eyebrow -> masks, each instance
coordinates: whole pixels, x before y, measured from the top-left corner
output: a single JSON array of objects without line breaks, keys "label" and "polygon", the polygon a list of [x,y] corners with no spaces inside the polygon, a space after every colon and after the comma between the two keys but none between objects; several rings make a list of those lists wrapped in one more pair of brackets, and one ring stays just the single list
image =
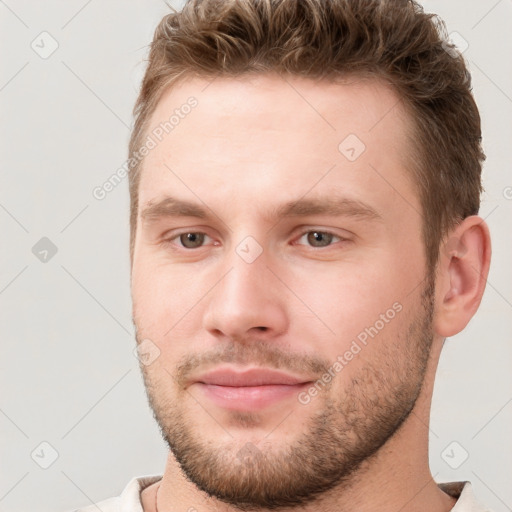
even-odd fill
[{"label": "eyebrow", "polygon": [[[271,210],[266,217],[270,219],[279,219],[283,217],[302,217],[316,215],[345,216],[357,218],[363,220],[382,220],[382,215],[375,209],[361,201],[343,197],[326,197],[311,199],[301,199],[285,203]],[[155,203],[150,201],[141,212],[142,221],[151,222],[167,217],[193,217],[201,219],[206,219],[212,217],[207,208],[195,203],[168,196]]]},{"label": "eyebrow", "polygon": [[171,217],[184,216],[195,217],[203,219],[209,216],[203,207],[191,202],[178,199],[173,197],[168,196],[163,199],[155,203],[150,201],[142,211],[141,216],[142,220],[147,221],[152,221],[157,220],[163,217]]}]

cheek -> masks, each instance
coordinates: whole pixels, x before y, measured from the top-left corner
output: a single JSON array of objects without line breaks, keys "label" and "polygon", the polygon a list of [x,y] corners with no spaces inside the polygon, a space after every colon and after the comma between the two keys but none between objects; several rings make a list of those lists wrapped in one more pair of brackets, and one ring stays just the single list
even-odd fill
[{"label": "cheek", "polygon": [[[330,334],[324,338],[329,347],[335,342],[341,350],[352,339],[379,320],[381,315],[386,313],[397,302],[401,303],[404,299],[403,286],[397,282],[397,277],[391,272],[375,266],[366,266],[364,269],[351,265],[320,272],[301,272],[301,278],[295,279],[296,285],[296,295],[318,316]],[[301,322],[300,316],[294,320]]]},{"label": "cheek", "polygon": [[184,275],[169,268],[164,269],[149,260],[144,261],[140,259],[133,269],[131,286],[133,305],[133,316],[137,329],[137,337],[140,344],[139,348],[143,353],[148,352],[152,359],[151,364],[145,366],[144,370],[148,378],[152,379],[153,385],[160,389],[159,394],[165,393],[163,389],[167,388],[171,389],[173,380],[169,372],[173,373],[176,362],[187,350],[189,343],[183,343],[195,337],[192,329],[197,329],[198,324],[195,320],[198,308],[192,306],[198,302],[192,297],[193,293],[188,281]]},{"label": "cheek", "polygon": [[199,309],[201,294],[205,292],[191,275],[169,265],[165,265],[146,259],[140,259],[134,264],[131,286],[134,318],[141,330],[147,337],[153,337],[158,340],[171,337],[178,331],[183,329],[187,324],[186,320],[194,317],[194,313]]},{"label": "cheek", "polygon": [[[296,316],[295,321],[295,332],[299,334],[304,342],[308,338],[314,340],[313,350],[321,354],[331,365],[331,372],[336,375],[336,388],[340,390],[367,368],[399,364],[403,357],[403,344],[407,342],[406,335],[414,308],[412,306],[420,291],[416,283],[412,286],[414,271],[403,276],[397,267],[388,262],[388,267],[379,265],[366,265],[357,270],[356,266],[331,271],[321,279],[317,276],[311,275],[301,280],[297,293],[331,330],[319,330],[323,325],[319,322],[306,322],[303,316]],[[413,287],[418,288],[411,294]]]}]

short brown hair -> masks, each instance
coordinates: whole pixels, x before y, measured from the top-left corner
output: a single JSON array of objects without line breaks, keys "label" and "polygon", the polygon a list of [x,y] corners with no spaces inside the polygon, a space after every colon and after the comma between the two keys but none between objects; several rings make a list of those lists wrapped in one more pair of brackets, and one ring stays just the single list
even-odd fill
[{"label": "short brown hair", "polygon": [[[471,78],[463,58],[448,42],[444,22],[434,15],[425,13],[415,0],[189,0],[181,11],[165,16],[156,29],[150,52],[148,65],[134,110],[135,122],[129,146],[130,158],[141,148],[151,115],[164,92],[181,78],[192,75],[213,79],[217,76],[232,77],[250,73],[274,72],[313,79],[335,78],[353,74],[383,79],[393,87],[411,116],[414,128],[410,136],[411,152],[410,165],[423,210],[423,236],[428,267],[431,271],[437,262],[441,241],[450,228],[465,217],[478,213],[481,193],[481,166],[485,157],[481,147],[480,115],[471,92]],[[131,241],[130,246],[132,258],[136,229],[139,178],[142,164],[137,160],[130,172]]]}]

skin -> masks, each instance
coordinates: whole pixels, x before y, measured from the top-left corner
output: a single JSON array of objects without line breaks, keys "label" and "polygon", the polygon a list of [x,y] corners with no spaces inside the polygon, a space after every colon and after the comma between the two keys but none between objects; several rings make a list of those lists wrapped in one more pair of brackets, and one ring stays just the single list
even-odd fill
[{"label": "skin", "polygon": [[[132,266],[133,316],[139,343],[149,338],[160,354],[149,366],[141,365],[149,398],[165,438],[188,462],[185,473],[172,450],[169,454],[164,478],[141,493],[144,510],[201,511],[270,510],[257,500],[257,491],[281,482],[291,486],[294,476],[312,470],[308,483],[337,461],[343,469],[334,482],[319,481],[319,491],[281,506],[280,510],[325,511],[396,511],[406,506],[408,511],[449,511],[456,501],[436,487],[428,465],[428,424],[435,373],[444,339],[461,331],[476,311],[482,297],[490,261],[489,229],[479,216],[467,217],[449,233],[441,249],[429,301],[427,269],[421,233],[423,218],[415,186],[407,171],[409,118],[394,92],[380,82],[353,78],[339,83],[261,75],[239,78],[187,79],[163,95],[149,125],[155,128],[193,95],[199,103],[145,158],[139,189],[139,211]],[[356,337],[397,303],[402,308],[307,405],[292,396],[253,414],[227,410],[211,402],[193,382],[194,376],[234,356],[246,366],[279,367],[315,380],[347,350]],[[341,197],[353,201],[342,214],[324,213],[284,216],[277,209],[284,204],[304,199],[322,202]],[[168,195],[206,209],[207,216],[142,214]],[[355,161],[349,161],[337,147],[350,134],[356,134],[367,148]],[[236,484],[255,491],[241,504],[220,494]],[[190,250],[179,244],[182,233],[206,233],[204,244]],[[249,236],[258,242],[248,247],[252,256],[257,246],[262,253],[249,264],[236,249]],[[303,447],[302,471],[289,471],[295,461],[286,457],[287,449]],[[335,234],[325,246],[311,246],[311,231]],[[242,460],[238,453],[248,443],[255,448],[256,458]],[[354,215],[354,201],[373,210],[377,215]],[[330,428],[329,435],[319,432],[319,419]],[[208,495],[203,485],[212,482]]]}]

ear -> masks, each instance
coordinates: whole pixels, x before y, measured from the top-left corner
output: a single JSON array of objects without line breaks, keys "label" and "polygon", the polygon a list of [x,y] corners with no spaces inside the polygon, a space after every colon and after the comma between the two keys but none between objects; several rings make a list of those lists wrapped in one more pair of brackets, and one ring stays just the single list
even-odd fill
[{"label": "ear", "polygon": [[485,287],[489,270],[491,254],[491,247],[489,229],[484,220],[478,216],[470,216],[465,219],[452,230],[441,244],[440,253],[436,276],[436,300],[434,318],[434,329],[437,334],[445,338],[456,334],[463,330],[479,307]]}]

